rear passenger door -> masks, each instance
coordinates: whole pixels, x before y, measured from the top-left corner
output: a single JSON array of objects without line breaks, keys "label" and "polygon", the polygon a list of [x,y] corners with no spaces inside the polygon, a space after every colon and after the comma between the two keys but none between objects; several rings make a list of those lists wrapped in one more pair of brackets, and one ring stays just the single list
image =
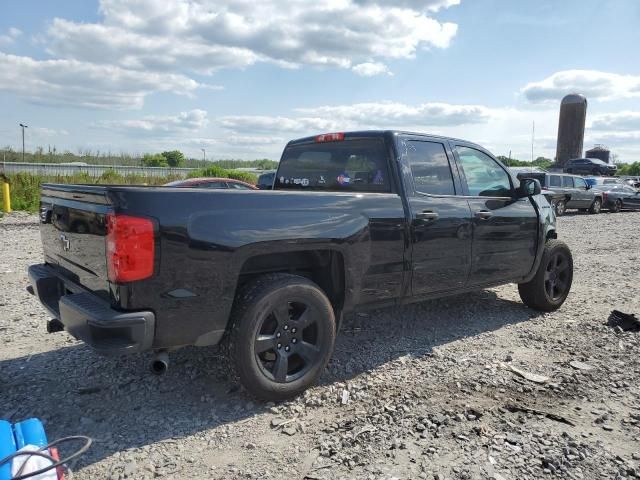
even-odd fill
[{"label": "rear passenger door", "polygon": [[538,219],[536,210],[528,197],[517,199],[511,177],[503,166],[488,154],[471,145],[455,144],[455,153],[471,210],[473,226],[472,264],[468,285],[478,285],[508,281],[523,277],[531,271],[535,257],[538,235]]},{"label": "rear passenger door", "polygon": [[581,206],[580,208],[589,208],[593,202],[595,196],[593,192],[587,187],[587,183],[583,178],[577,177],[572,177],[574,184],[575,195],[579,199]]},{"label": "rear passenger door", "polygon": [[471,266],[472,240],[472,226],[470,210],[467,199],[463,196],[459,180],[448,144],[441,141],[410,137],[399,139],[400,160],[403,167],[404,182],[411,219],[410,234],[412,248],[411,265],[412,269],[411,288],[413,296],[429,295],[434,292],[459,289],[466,285]]},{"label": "rear passenger door", "polygon": [[567,204],[567,208],[583,208],[584,198],[574,187],[573,177],[565,175],[561,176],[561,178],[563,191],[570,195],[570,200]]}]

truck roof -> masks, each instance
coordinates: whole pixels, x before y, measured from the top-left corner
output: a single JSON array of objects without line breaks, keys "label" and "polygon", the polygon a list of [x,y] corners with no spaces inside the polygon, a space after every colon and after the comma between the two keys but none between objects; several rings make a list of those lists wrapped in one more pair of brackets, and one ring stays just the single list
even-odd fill
[{"label": "truck roof", "polygon": [[[345,138],[381,137],[402,135],[419,136],[463,142],[466,144],[475,146],[485,151],[485,148],[472,142],[458,138],[432,134],[407,131],[403,130],[363,130],[361,131],[349,131],[341,132]],[[287,143],[288,146],[315,142],[317,135],[314,135],[292,140]]]}]

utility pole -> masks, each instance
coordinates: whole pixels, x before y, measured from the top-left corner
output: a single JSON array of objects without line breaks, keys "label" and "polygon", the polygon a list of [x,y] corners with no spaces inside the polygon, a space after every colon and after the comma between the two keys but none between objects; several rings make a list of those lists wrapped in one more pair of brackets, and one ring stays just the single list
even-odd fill
[{"label": "utility pole", "polygon": [[25,128],[28,128],[28,126],[24,124],[21,123],[19,124],[22,129],[22,161],[24,164],[25,160]]},{"label": "utility pole", "polygon": [[203,153],[203,167],[206,167],[206,150],[203,148],[201,148],[201,149]]},{"label": "utility pole", "polygon": [[535,121],[534,119],[532,126],[532,135],[531,154],[531,162],[535,161],[534,160],[534,149],[535,131]]}]

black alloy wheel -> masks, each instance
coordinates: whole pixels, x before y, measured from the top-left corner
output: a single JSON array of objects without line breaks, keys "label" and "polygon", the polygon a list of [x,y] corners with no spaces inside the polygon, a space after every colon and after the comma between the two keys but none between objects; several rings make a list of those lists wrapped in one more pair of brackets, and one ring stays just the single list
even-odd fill
[{"label": "black alloy wheel", "polygon": [[232,372],[248,392],[259,399],[271,401],[281,401],[294,397],[316,382],[326,365],[333,351],[335,341],[336,325],[334,308],[323,290],[312,281],[302,276],[280,273],[258,276],[241,288],[236,296],[226,346]]},{"label": "black alloy wheel", "polygon": [[601,212],[602,202],[600,198],[595,198],[589,210],[590,214],[598,214]]},{"label": "black alloy wheel", "polygon": [[523,302],[531,308],[545,312],[551,312],[560,308],[565,301],[570,291],[573,279],[573,261],[571,251],[565,243],[556,239],[552,239],[546,242],[541,260],[535,275],[530,281],[518,284],[518,291]]},{"label": "black alloy wheel", "polygon": [[548,298],[553,302],[557,301],[568,293],[571,283],[571,267],[568,257],[561,251],[555,251],[548,260],[544,275],[545,289]]},{"label": "black alloy wheel", "polygon": [[263,374],[271,380],[281,383],[290,383],[304,376],[317,362],[322,353],[323,332],[319,325],[322,320],[319,310],[302,299],[298,299],[291,301],[283,302],[264,315],[254,339],[254,349],[257,362]]}]

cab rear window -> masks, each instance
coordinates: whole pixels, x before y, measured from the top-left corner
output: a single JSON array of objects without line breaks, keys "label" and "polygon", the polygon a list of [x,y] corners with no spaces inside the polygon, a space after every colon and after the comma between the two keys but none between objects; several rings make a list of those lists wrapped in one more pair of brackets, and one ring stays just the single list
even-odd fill
[{"label": "cab rear window", "polygon": [[333,191],[390,192],[390,181],[388,171],[388,157],[383,139],[378,138],[368,138],[328,142],[312,143],[290,146],[285,149],[276,177],[274,187],[278,189]]}]

